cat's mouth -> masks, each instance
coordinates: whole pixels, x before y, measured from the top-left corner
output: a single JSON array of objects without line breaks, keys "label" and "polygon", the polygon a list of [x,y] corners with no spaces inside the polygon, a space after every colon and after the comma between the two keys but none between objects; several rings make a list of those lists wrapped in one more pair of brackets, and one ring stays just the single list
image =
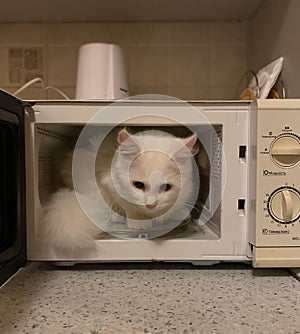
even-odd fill
[{"label": "cat's mouth", "polygon": [[149,204],[144,205],[147,207],[145,208],[152,209],[153,209],[157,206],[158,202],[153,202],[155,203]]}]

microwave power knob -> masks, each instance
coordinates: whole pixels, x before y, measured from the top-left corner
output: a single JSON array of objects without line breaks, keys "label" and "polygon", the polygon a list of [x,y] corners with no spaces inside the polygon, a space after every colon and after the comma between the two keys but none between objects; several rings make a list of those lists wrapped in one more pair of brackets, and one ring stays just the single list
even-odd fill
[{"label": "microwave power knob", "polygon": [[276,138],[271,145],[270,150],[270,154],[273,161],[278,165],[282,167],[292,167],[296,165],[300,160],[300,141],[299,137],[293,134],[284,134]]},{"label": "microwave power knob", "polygon": [[268,210],[273,219],[280,223],[284,224],[291,223],[295,221],[299,218],[300,214],[300,193],[295,189],[291,187],[283,187],[274,191],[270,196],[268,203]]}]

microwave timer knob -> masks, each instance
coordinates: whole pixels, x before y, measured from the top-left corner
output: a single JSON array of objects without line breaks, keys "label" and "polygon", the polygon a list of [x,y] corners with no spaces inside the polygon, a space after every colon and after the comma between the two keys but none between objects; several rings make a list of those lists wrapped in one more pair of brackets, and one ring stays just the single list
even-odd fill
[{"label": "microwave timer knob", "polygon": [[292,167],[296,165],[300,160],[300,140],[298,136],[294,134],[285,134],[279,136],[272,142],[270,150],[270,154],[273,161],[278,165],[282,167]]},{"label": "microwave timer knob", "polygon": [[275,220],[280,223],[285,224],[291,223],[299,219],[300,215],[300,194],[298,190],[292,187],[286,186],[275,190],[270,196],[268,202],[268,210],[271,217]]}]

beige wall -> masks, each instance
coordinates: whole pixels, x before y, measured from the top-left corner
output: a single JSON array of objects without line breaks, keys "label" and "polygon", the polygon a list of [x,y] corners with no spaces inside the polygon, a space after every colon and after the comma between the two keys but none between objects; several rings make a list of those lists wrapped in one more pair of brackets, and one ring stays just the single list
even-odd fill
[{"label": "beige wall", "polygon": [[300,98],[300,40],[299,36],[300,30],[300,21],[299,17],[300,11],[300,0],[265,0],[255,17],[249,23],[249,68],[256,71],[278,57],[282,56],[285,58],[282,75],[288,98]]},{"label": "beige wall", "polygon": [[[77,55],[79,46],[86,42],[110,42],[118,44],[124,49],[130,91],[131,95],[146,93],[152,93],[165,94],[184,99],[235,99],[238,83],[247,69],[247,41],[248,26],[247,22],[188,22],[174,23],[170,22],[150,23],[112,22],[110,23],[0,23],[0,87],[12,92],[20,86],[22,82],[38,75],[43,75],[47,85],[52,85],[61,89],[71,97],[74,97],[76,78]],[[37,64],[29,64],[25,70],[24,63],[20,63],[16,49],[24,53],[28,49],[34,49],[39,61],[38,69],[33,67]],[[36,85],[19,96],[23,98],[56,98],[60,96],[51,90],[47,95]]]}]

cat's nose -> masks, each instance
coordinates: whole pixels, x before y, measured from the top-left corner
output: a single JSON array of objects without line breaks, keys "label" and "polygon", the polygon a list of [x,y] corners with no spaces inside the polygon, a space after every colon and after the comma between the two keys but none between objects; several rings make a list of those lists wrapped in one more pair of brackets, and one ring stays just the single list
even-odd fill
[{"label": "cat's nose", "polygon": [[153,209],[157,206],[158,202],[155,202],[151,204],[146,204],[145,206],[149,209]]}]

